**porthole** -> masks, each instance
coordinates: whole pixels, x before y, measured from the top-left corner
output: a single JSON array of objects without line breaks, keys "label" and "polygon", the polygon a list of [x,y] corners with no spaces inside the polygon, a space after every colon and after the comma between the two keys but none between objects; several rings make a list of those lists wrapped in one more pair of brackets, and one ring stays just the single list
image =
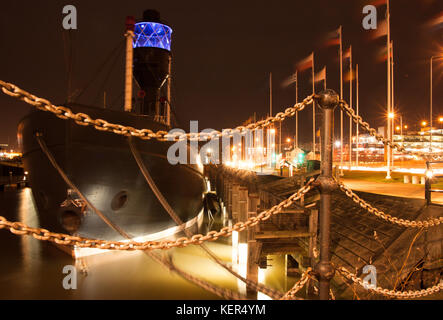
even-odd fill
[{"label": "porthole", "polygon": [[128,195],[126,191],[121,191],[115,195],[111,202],[111,206],[112,210],[117,211],[123,208],[127,203],[128,199]]},{"label": "porthole", "polygon": [[74,211],[75,210],[66,210],[62,212],[61,217],[61,224],[63,228],[67,231],[72,233],[76,232],[79,228],[81,224],[81,218],[79,213]]}]

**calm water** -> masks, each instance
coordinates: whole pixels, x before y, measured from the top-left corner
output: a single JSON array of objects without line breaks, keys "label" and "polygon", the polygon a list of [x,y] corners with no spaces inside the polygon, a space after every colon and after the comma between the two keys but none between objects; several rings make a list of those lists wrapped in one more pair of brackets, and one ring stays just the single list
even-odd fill
[{"label": "calm water", "polygon": [[[201,289],[164,269],[141,252],[111,252],[85,258],[79,263],[49,243],[39,241],[29,236],[16,236],[5,230],[0,230],[0,247],[2,256],[0,260],[0,299],[219,299],[219,297]],[[242,283],[207,257],[201,249],[195,246],[190,246],[185,248],[173,249],[172,254],[175,264],[184,270],[220,286],[242,292],[244,288]],[[39,226],[31,191],[28,187],[23,190],[0,192],[0,214],[12,221],[21,221],[33,227]],[[284,279],[284,257],[270,257],[272,266],[261,272],[262,282],[276,289],[283,291],[289,288],[297,279]],[[231,237],[208,244],[209,248],[227,263],[232,263],[233,249]],[[77,265],[77,290],[65,290],[62,285],[62,280],[67,275],[62,272],[65,265]],[[223,225],[220,218],[213,224],[212,229],[220,229]],[[198,232],[208,231],[208,223],[205,221]],[[81,268],[87,273],[80,273]],[[234,265],[240,270],[242,266]]]}]

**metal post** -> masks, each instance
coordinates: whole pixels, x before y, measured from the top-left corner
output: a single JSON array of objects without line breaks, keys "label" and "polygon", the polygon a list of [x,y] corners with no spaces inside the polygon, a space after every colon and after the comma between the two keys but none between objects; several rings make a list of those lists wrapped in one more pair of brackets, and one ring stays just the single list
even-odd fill
[{"label": "metal post", "polygon": [[431,57],[430,68],[430,77],[431,81],[430,86],[430,97],[431,95],[430,102],[430,153],[432,153],[432,134],[433,118],[433,114],[432,116],[433,110],[433,98],[432,100],[433,92],[433,76],[432,78],[433,72],[433,57]]},{"label": "metal post", "polygon": [[125,88],[124,109],[127,113],[132,111],[132,91],[133,63],[133,47],[134,29],[134,25],[135,21],[133,17],[127,17],[126,22],[126,27],[127,29],[125,34],[126,40],[126,53],[125,76]]},{"label": "metal post", "polygon": [[[391,49],[390,26],[390,0],[387,0],[387,58],[387,104],[387,137],[390,141],[392,139],[391,134],[391,120],[390,115],[392,111],[391,108],[391,68]],[[387,172],[386,179],[391,180],[391,149],[390,145],[387,145]]]},{"label": "metal post", "polygon": [[425,196],[426,202],[428,206],[431,204],[431,180],[428,175],[428,173],[430,170],[430,164],[428,160],[426,163],[425,182]]},{"label": "metal post", "polygon": [[333,277],[335,272],[330,261],[330,234],[331,212],[331,196],[332,192],[336,187],[332,169],[333,165],[333,141],[334,119],[334,111],[338,104],[339,100],[338,94],[332,90],[326,90],[318,96],[318,101],[323,113],[323,118],[321,132],[322,139],[321,150],[321,174],[317,181],[317,185],[320,190],[320,256],[320,260],[315,269],[319,282],[320,300],[329,300],[330,281]]}]

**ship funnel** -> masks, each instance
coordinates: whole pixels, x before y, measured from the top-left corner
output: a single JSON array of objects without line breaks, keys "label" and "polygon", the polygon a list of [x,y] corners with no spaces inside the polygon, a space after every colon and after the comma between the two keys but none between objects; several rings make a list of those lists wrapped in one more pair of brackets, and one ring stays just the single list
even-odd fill
[{"label": "ship funnel", "polygon": [[149,10],[145,10],[143,14],[143,20],[146,21],[152,22],[156,22],[160,23],[160,14],[157,10],[147,9]]},{"label": "ship funnel", "polygon": [[152,116],[158,121],[170,124],[170,109],[171,63],[172,59],[171,54],[171,44],[172,28],[161,21],[159,12],[155,10],[146,10],[143,14],[143,20],[136,23],[134,29],[134,40],[133,44],[134,50],[134,68],[133,73],[139,87],[135,87],[139,91],[137,95],[136,108],[139,113]]}]

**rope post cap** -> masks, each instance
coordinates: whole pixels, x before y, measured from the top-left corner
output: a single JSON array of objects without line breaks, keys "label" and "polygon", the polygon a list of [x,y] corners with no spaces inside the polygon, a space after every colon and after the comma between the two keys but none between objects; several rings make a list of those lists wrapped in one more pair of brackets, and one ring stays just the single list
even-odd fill
[{"label": "rope post cap", "polygon": [[319,94],[315,95],[314,98],[319,104],[322,109],[335,109],[338,105],[340,100],[339,96],[334,90],[330,89],[326,89]]}]

